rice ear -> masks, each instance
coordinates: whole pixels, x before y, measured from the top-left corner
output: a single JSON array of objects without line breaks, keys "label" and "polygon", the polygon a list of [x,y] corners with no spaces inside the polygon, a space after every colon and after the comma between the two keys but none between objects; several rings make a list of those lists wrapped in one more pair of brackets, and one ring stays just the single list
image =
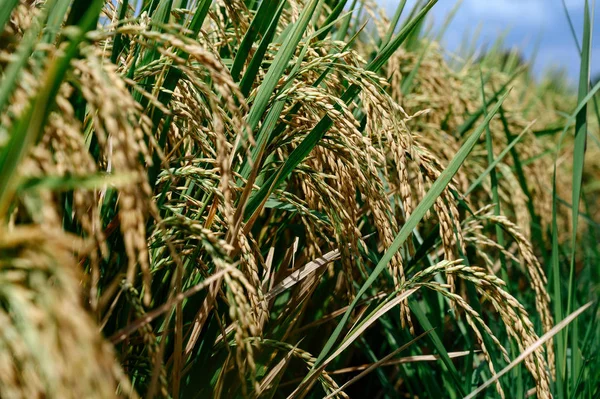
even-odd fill
[{"label": "rice ear", "polygon": [[0,278],[1,282],[0,299],[0,345],[3,349],[0,353],[0,396],[8,398],[50,397],[77,398],[85,397],[93,398],[137,397],[116,358],[112,346],[106,342],[81,302],[81,294],[79,285],[80,275],[73,252],[81,247],[80,241],[59,231],[50,231],[34,227],[18,227],[9,231],[0,231]]}]

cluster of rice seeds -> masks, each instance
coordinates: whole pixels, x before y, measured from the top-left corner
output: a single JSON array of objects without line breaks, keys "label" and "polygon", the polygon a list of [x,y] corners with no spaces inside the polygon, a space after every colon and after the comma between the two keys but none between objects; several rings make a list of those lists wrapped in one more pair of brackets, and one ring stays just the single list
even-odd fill
[{"label": "cluster of rice seeds", "polygon": [[[354,270],[352,261],[354,254],[350,247],[356,248],[356,240],[354,244],[350,244],[358,235],[356,227],[348,224],[346,216],[356,207],[353,202],[350,209],[346,208],[343,204],[348,202],[336,189],[329,184],[319,175],[314,173],[310,165],[306,170],[299,171],[294,180],[302,182],[298,185],[306,195],[307,193],[306,207],[316,211],[321,212],[327,217],[328,222],[318,234],[322,236],[331,235],[331,242],[334,246],[347,247],[343,251],[343,256],[341,261],[344,272],[344,280],[345,286],[343,290],[348,294],[352,295],[353,290],[351,284],[353,280]],[[305,228],[309,231],[315,231],[316,225],[312,222],[313,218],[305,219]],[[312,253],[320,252],[320,249],[313,248]],[[322,240],[318,240],[313,246]],[[326,175],[330,179],[330,175]],[[309,256],[307,251],[306,256]]]},{"label": "cluster of rice seeds", "polygon": [[[178,212],[173,212],[173,216],[168,216],[161,219],[157,227],[150,238],[151,246],[157,249],[152,252],[154,271],[166,266],[166,262],[170,260],[171,249],[167,247],[166,240],[176,249],[177,253],[183,256],[193,256],[194,262],[198,263],[199,267],[192,270],[192,273],[200,272],[204,277],[208,277],[209,269],[206,263],[207,259],[216,258],[223,258],[234,249],[225,240],[221,238],[222,234],[206,228],[202,222],[179,214]],[[188,278],[193,281],[193,274]]]},{"label": "cluster of rice seeds", "polygon": [[[216,158],[216,150],[214,144],[217,138],[211,125],[206,126],[203,122],[210,121],[215,117],[211,115],[210,107],[202,102],[198,101],[198,92],[189,81],[181,81],[174,95],[172,102],[171,112],[173,116],[173,122],[171,126],[171,131],[167,138],[168,149],[166,155],[166,159],[174,159],[173,155],[180,154],[184,157],[195,158],[199,156],[210,158]],[[216,114],[222,112],[219,106],[217,107]],[[193,151],[198,151],[194,155]]]},{"label": "cluster of rice seeds", "polygon": [[[407,130],[403,120],[399,116],[407,116],[402,109],[398,109],[388,106],[390,103],[374,85],[366,83],[361,99],[367,118],[366,131],[383,159],[380,163],[384,174],[387,178],[386,183],[396,182],[400,196],[404,220],[408,219],[413,209],[412,190],[408,171],[410,163],[407,154],[412,153],[412,134]],[[385,192],[381,201],[378,197],[375,201],[370,201],[371,195],[366,193],[367,201],[372,211],[376,226],[382,226],[378,228],[380,237],[385,248],[389,247],[392,243],[398,230],[398,221],[391,220],[389,216],[393,214]],[[390,263],[389,268],[396,287],[404,286],[405,279],[402,256],[400,253],[396,253]],[[402,326],[408,325],[410,332],[414,334],[414,328],[411,320],[407,301],[402,301],[400,305],[400,317]],[[385,141],[390,147],[393,160],[391,167],[386,161],[386,146],[381,142]],[[419,183],[423,182],[421,174],[416,178]],[[390,191],[395,192],[394,187],[387,187]],[[381,204],[387,205],[382,209]]]},{"label": "cluster of rice seeds", "polygon": [[[262,289],[262,285],[259,274],[259,264],[264,271],[264,263],[259,253],[256,249],[257,245],[250,234],[247,238],[243,232],[239,234],[238,241],[241,250],[240,257],[243,271],[254,290],[248,293],[248,295],[251,307],[256,315],[257,322],[257,326],[262,326],[268,318],[268,314],[267,303],[264,298],[264,294]],[[261,331],[257,330],[258,334]]]},{"label": "cluster of rice seeds", "polygon": [[234,330],[234,337],[236,344],[236,354],[235,358],[237,367],[237,372],[242,383],[242,390],[245,397],[247,394],[247,387],[245,382],[249,380],[253,385],[253,390],[258,390],[258,383],[256,379],[256,364],[254,360],[254,350],[251,343],[247,338],[259,336],[259,322],[257,315],[247,297],[258,297],[257,293],[253,285],[247,280],[245,276],[236,269],[228,265],[222,259],[213,259],[219,270],[225,268],[231,272],[224,275],[229,316],[233,322]]},{"label": "cluster of rice seeds", "polygon": [[[4,27],[4,31],[0,33],[0,58],[10,57],[14,52],[21,41],[25,32],[31,27],[35,20],[40,14],[40,9],[34,5],[27,4],[22,0],[13,10],[8,21]],[[2,59],[2,63],[6,62]]]},{"label": "cluster of rice seeds", "polygon": [[280,24],[282,28],[291,24],[295,22],[298,18],[304,4],[303,0],[289,0],[289,8],[284,8],[282,15],[280,18]]},{"label": "cluster of rice seeds", "polygon": [[[487,364],[492,377],[497,375],[489,351],[484,342],[480,327],[490,337],[492,341],[500,351],[505,361],[510,362],[507,351],[501,344],[490,329],[485,323],[481,317],[461,296],[450,291],[445,290],[442,285],[435,283],[422,284],[423,285],[438,292],[449,299],[455,308],[463,309],[467,323],[473,331]],[[506,397],[499,381],[496,381],[495,385],[498,393],[502,398]],[[452,272],[445,270],[446,277]]]},{"label": "cluster of rice seeds", "polygon": [[[55,194],[49,190],[37,190],[32,192],[22,194],[17,202],[9,220],[9,226],[13,227],[18,224],[30,221],[38,225],[48,228],[58,228],[62,227],[61,211]],[[54,171],[55,167],[51,153],[45,148],[38,146],[32,149],[28,157],[22,162],[22,166],[20,171],[24,177],[37,177]]]},{"label": "cluster of rice seeds", "polygon": [[[46,58],[41,55],[47,52],[52,52],[52,48],[47,47],[35,49],[40,52],[40,57],[30,57],[26,65],[21,69],[20,74],[7,105],[5,109],[0,113],[0,145],[4,144],[8,137],[9,129],[15,120],[24,112],[39,89],[41,82],[39,77],[42,76],[47,65]],[[40,11],[22,4],[17,6],[11,15],[11,20],[5,26],[5,28],[0,37],[0,70],[4,71],[10,62],[14,61],[14,52],[17,51],[17,46],[23,38],[24,31],[28,29],[32,23],[34,18],[39,17]]]},{"label": "cluster of rice seeds", "polygon": [[[190,161],[189,165],[176,168],[170,168],[162,171],[158,176],[156,182],[156,188],[157,194],[154,199],[155,201],[162,200],[160,207],[165,213],[163,219],[181,219],[188,223],[208,225],[210,215],[207,210],[212,207],[208,201],[212,193],[221,203],[221,196],[217,188],[220,177],[216,168],[194,165],[195,163],[202,164],[201,162],[195,162]],[[187,192],[193,183],[196,194]],[[180,232],[176,232],[176,240],[184,239]],[[221,220],[216,217],[212,221],[221,224]],[[156,230],[152,233],[160,236],[160,231]]]},{"label": "cluster of rice seeds", "polygon": [[[378,37],[382,38],[385,37],[390,27],[390,23],[389,19],[386,14],[385,9],[379,1],[375,0],[367,0],[362,3],[362,6],[366,15],[362,15],[365,20],[372,21],[374,25],[377,32]],[[361,23],[365,23],[362,20]]]},{"label": "cluster of rice seeds", "polygon": [[[248,10],[244,1],[238,0],[217,0],[217,4],[221,7],[224,7],[227,13],[228,22],[233,23],[235,28],[232,30],[238,33],[240,32],[246,32],[248,29],[250,24],[250,20],[249,18],[250,14]],[[239,36],[238,39],[242,39]]]},{"label": "cluster of rice seeds", "polygon": [[[75,117],[73,109],[68,99],[73,91],[70,85],[62,85],[60,96],[57,96],[56,101],[59,111],[51,114],[42,141],[38,148],[51,148],[55,165],[55,173],[60,176],[70,175],[77,176],[89,176],[97,172],[97,165],[88,150],[83,137],[80,133],[82,129],[81,125]],[[96,190],[74,189],[73,194],[73,204],[74,214],[86,235],[94,239],[100,254],[104,256],[108,253],[103,229],[100,221],[99,198],[103,197],[104,192],[100,193]],[[93,250],[89,255],[91,270],[91,281],[89,295],[91,307],[95,309],[97,302],[98,283],[100,278],[99,261],[99,254]],[[51,174],[49,170],[45,173]]]},{"label": "cluster of rice seeds", "polygon": [[[465,310],[466,315],[476,321],[490,337],[495,344],[502,353],[505,360],[509,362],[507,351],[494,336],[489,328],[477,313],[472,310],[462,297],[444,290],[442,286],[436,283],[429,282],[435,274],[442,271],[453,274],[458,278],[473,283],[480,294],[491,303],[502,319],[507,332],[516,342],[520,351],[524,350],[535,343],[539,338],[536,334],[532,323],[524,307],[505,290],[505,283],[494,275],[486,273],[484,269],[465,266],[457,262],[448,262],[444,261],[415,274],[408,282],[409,287],[424,285],[445,295],[459,307]],[[537,395],[541,398],[551,398],[550,387],[550,377],[548,371],[548,364],[544,358],[542,349],[539,349],[530,356],[525,359],[525,364],[535,381]],[[496,373],[482,341],[480,342],[482,350],[488,362],[492,376]],[[498,382],[497,387],[499,394],[503,396],[502,388]],[[469,322],[470,327],[475,328],[475,323]],[[478,335],[478,341],[482,337]]]},{"label": "cluster of rice seeds", "polygon": [[[99,40],[107,35],[112,36],[118,34],[127,36],[135,44],[152,51],[158,51],[163,58],[135,70],[135,82],[153,76],[158,79],[149,98],[157,98],[162,87],[160,83],[164,76],[164,70],[166,66],[174,64],[184,73],[178,87],[188,84],[188,95],[180,95],[176,97],[188,102],[189,109],[193,111],[200,109],[203,114],[212,115],[213,112],[218,111],[222,123],[237,134],[245,129],[240,111],[245,109],[243,98],[237,86],[233,81],[228,70],[219,59],[218,49],[209,44],[205,46],[200,42],[172,33],[166,33],[149,30],[145,27],[138,25],[126,25],[109,32],[99,32],[97,38]],[[126,73],[133,65],[136,60],[132,49],[118,63],[119,71]],[[169,107],[170,111],[176,113],[178,108],[177,102],[172,102]],[[189,56],[185,61],[175,53],[181,51]],[[211,80],[211,87],[206,84],[207,80]],[[208,99],[208,103],[203,102]],[[197,116],[193,114],[187,116]]]},{"label": "cluster of rice seeds", "polygon": [[[446,260],[453,260],[458,257],[457,252],[459,248],[465,254],[465,249],[462,228],[460,224],[461,217],[458,210],[457,201],[454,197],[451,191],[456,190],[455,183],[450,183],[448,187],[435,202],[433,207],[435,215],[439,222],[443,253]],[[413,193],[408,189],[402,190],[407,194],[411,196],[415,195],[419,201],[424,195],[425,186],[429,187],[439,176],[443,168],[434,156],[423,149],[416,137],[414,143],[412,143],[406,152],[412,156],[400,158],[415,164],[412,170],[416,170],[418,185],[418,189],[417,193]],[[448,275],[447,278],[452,290],[454,289],[453,275]],[[410,204],[409,200],[404,200],[403,203]],[[404,165],[403,169],[410,169]],[[428,220],[433,216],[428,215]]]},{"label": "cluster of rice seeds", "polygon": [[[195,42],[185,38],[168,34],[136,29],[129,26],[125,31],[144,39],[139,41],[148,47],[151,43],[160,44],[159,51],[168,60],[167,64],[174,62],[184,74],[175,91],[170,106],[170,111],[174,117],[174,121],[171,125],[172,134],[168,134],[169,144],[164,150],[168,155],[167,159],[179,159],[175,154],[185,149],[183,156],[191,158],[202,156],[216,159],[220,174],[219,190],[223,197],[223,216],[230,226],[234,225],[233,217],[234,211],[231,175],[233,143],[245,135],[244,146],[253,142],[244,122],[242,113],[246,108],[240,92],[226,68],[214,53]],[[139,79],[154,76],[160,80],[164,74],[159,67],[152,70],[147,70],[135,78]],[[175,49],[189,54],[189,58],[186,62],[175,54]],[[154,91],[150,96],[157,97],[159,93]],[[208,79],[213,83],[209,86],[204,82]],[[160,83],[154,86],[160,89]]]},{"label": "cluster of rice seeds", "polygon": [[[302,111],[289,123],[290,129],[282,139],[285,143],[286,138],[290,137],[294,142],[299,140],[298,133],[310,129],[325,111],[333,121],[334,125],[330,130],[333,134],[328,135],[319,147],[315,149],[306,163],[310,169],[317,170],[327,179],[329,175],[333,175],[336,179],[329,179],[337,198],[348,203],[343,204],[345,218],[355,226],[358,213],[358,207],[355,201],[356,190],[363,193],[373,191],[377,193],[377,197],[382,198],[382,183],[378,175],[376,166],[381,164],[382,160],[381,154],[377,153],[371,144],[369,139],[364,137],[357,129],[358,123],[348,108],[337,97],[330,94],[333,88],[316,88],[299,83],[291,89],[281,94],[291,100],[301,102],[303,107]],[[320,198],[307,186],[303,191],[309,205],[318,205]],[[318,64],[314,59],[306,63],[314,68]],[[335,84],[336,78],[326,80],[328,86]],[[368,181],[367,177],[375,177],[375,181]],[[334,104],[340,107],[341,111],[334,109]],[[341,58],[347,56],[343,54],[336,54]],[[303,179],[299,179],[300,184],[304,185]],[[337,85],[336,92],[341,87]],[[328,55],[328,59],[334,59]]]},{"label": "cluster of rice seeds", "polygon": [[[325,111],[335,123],[331,130],[337,133],[323,141],[322,146],[317,147],[301,168],[296,179],[309,208],[325,212],[332,224],[336,240],[343,252],[342,258],[349,291],[352,286],[354,257],[361,234],[357,227],[360,206],[357,202],[356,193],[368,191],[373,192],[377,198],[382,199],[387,203],[381,189],[372,189],[373,184],[382,185],[371,160],[370,145],[357,130],[357,123],[351,112],[336,97],[329,94],[320,88],[316,88],[299,83],[290,90],[285,91],[279,97],[287,97],[293,102],[302,102],[302,110],[288,123],[288,130],[280,140],[286,143],[288,136],[292,141],[293,146],[299,139],[299,133],[308,131],[320,118]],[[286,155],[285,149],[279,148],[279,153],[282,158]],[[337,111],[332,104],[337,104],[343,110]],[[375,178],[369,180],[367,176]]]},{"label": "cluster of rice seeds", "polygon": [[[354,191],[361,193],[373,218],[384,248],[391,244],[398,230],[398,221],[394,218],[386,189],[399,193],[405,219],[412,213],[414,197],[417,201],[424,196],[425,187],[437,179],[443,167],[434,155],[418,145],[413,134],[408,129],[405,122],[421,114],[410,116],[381,89],[387,85],[383,79],[359,68],[360,58],[357,54],[349,53],[314,58],[306,57],[304,67],[298,75],[307,74],[312,68],[317,71],[333,58],[346,62],[347,73],[342,78],[361,87],[360,106],[365,118],[365,135],[357,131],[357,122],[352,112],[331,93],[340,92],[335,74],[324,83],[325,87],[312,87],[298,81],[291,89],[279,94],[281,98],[302,102],[302,111],[291,120],[289,130],[281,139],[284,143],[288,136],[294,143],[302,137],[297,133],[316,123],[315,115],[320,118],[324,110],[333,121],[333,126],[319,148],[315,149],[306,163],[311,168],[326,176],[332,174],[336,177],[333,183],[321,188],[318,177],[308,181],[304,176],[298,179],[309,207],[323,203],[323,196],[328,195],[343,201],[343,213],[335,212],[347,219],[344,236],[356,238],[349,227],[356,225]],[[445,258],[450,260],[456,258],[457,246],[465,251],[456,199],[447,189],[436,204],[435,211],[441,225]],[[396,254],[390,265],[390,271],[397,286],[403,284],[402,255]],[[410,323],[407,307],[404,303],[402,320]],[[416,194],[412,189],[411,178],[417,181]],[[282,159],[286,153],[280,147],[279,152]],[[329,150],[338,161],[332,162]],[[340,106],[340,112],[334,109],[333,104]],[[347,170],[353,173],[349,182]],[[381,180],[381,171],[387,179]],[[340,242],[339,232],[335,240]],[[450,284],[453,277],[448,275]],[[388,188],[386,184],[396,184]],[[326,213],[329,203],[324,207]]]},{"label": "cluster of rice seeds", "polygon": [[96,326],[82,305],[76,261],[73,257],[74,245],[79,245],[76,237],[66,236],[59,230],[44,230],[33,227],[17,227],[9,231],[0,231],[0,272],[2,304],[0,311],[0,395],[4,398],[56,397],[67,398],[116,398],[119,390],[124,397],[137,397],[124,375],[113,354],[112,347],[104,341]]},{"label": "cluster of rice seeds", "polygon": [[[336,242],[339,243],[342,254],[342,262],[345,272],[347,292],[351,298],[354,294],[353,284],[354,276],[354,266],[356,262],[354,259],[360,238],[360,232],[357,227],[358,212],[359,210],[356,201],[356,186],[357,178],[355,169],[349,167],[344,163],[342,159],[334,155],[330,149],[320,149],[316,151],[316,155],[320,157],[321,162],[324,167],[324,172],[333,174],[336,178],[331,180],[331,184],[323,188],[330,191],[333,212],[329,211],[328,207],[324,209],[334,224]],[[322,188],[321,195],[327,195]]]},{"label": "cluster of rice seeds", "polygon": [[[478,291],[487,299],[491,302],[502,318],[506,327],[507,333],[515,339],[521,352],[534,344],[539,338],[535,333],[534,327],[526,311],[518,301],[504,290],[498,290],[491,292],[482,287],[478,287]],[[525,359],[525,364],[536,382],[536,387],[538,398],[551,398],[550,387],[550,377],[548,372],[549,366],[546,360],[542,349],[538,349],[532,355]]]},{"label": "cluster of rice seeds", "polygon": [[[204,22],[202,29],[202,37],[198,38],[200,42],[216,49],[223,49],[234,54],[236,50],[236,44],[241,42],[251,23],[252,15],[243,1],[237,0],[217,0],[213,7],[209,8],[208,15]],[[193,17],[193,13],[186,9],[175,10],[178,14],[187,13],[190,21]],[[174,29],[178,29],[177,24]]]},{"label": "cluster of rice seeds", "polygon": [[[142,272],[144,289],[144,303],[149,304],[151,296],[150,289],[150,269],[146,235],[146,214],[150,211],[157,214],[151,201],[152,191],[146,177],[145,166],[151,164],[149,152],[144,139],[150,135],[149,127],[150,123],[141,112],[140,105],[134,100],[126,86],[111,64],[103,63],[90,52],[85,59],[73,62],[82,94],[89,107],[88,120],[93,125],[96,138],[103,153],[104,167],[108,173],[130,173],[136,177],[137,182],[120,188],[119,193],[119,212],[120,228],[123,235],[128,260],[127,281],[133,284],[139,263]],[[146,165],[140,163],[140,156],[145,160]]]},{"label": "cluster of rice seeds", "polygon": [[[409,217],[412,210],[413,196],[408,170],[412,170],[416,175],[418,189],[416,194],[418,201],[424,194],[423,187],[426,183],[430,184],[438,178],[443,167],[435,156],[424,149],[419,137],[414,135],[407,127],[406,122],[428,111],[422,111],[410,117],[401,106],[393,102],[389,96],[383,94],[372,86],[367,85],[368,91],[376,100],[371,108],[372,113],[381,113],[376,117],[377,125],[383,124],[383,129],[374,129],[370,134],[375,135],[383,131],[384,138],[372,139],[377,143],[385,143],[394,149],[392,161],[387,163],[391,171],[398,171],[398,181],[400,196],[404,209],[405,217]],[[452,182],[439,198],[434,207],[435,212],[439,220],[445,256],[449,261],[455,257],[457,242],[463,249],[457,202],[449,190],[456,190],[456,182]],[[382,145],[379,150],[385,153],[386,148]],[[414,168],[410,168],[411,164],[415,164]],[[368,102],[363,98],[363,103]]]},{"label": "cluster of rice seeds", "polygon": [[[516,264],[522,264],[525,268],[535,293],[536,301],[536,309],[540,316],[544,332],[549,331],[553,326],[553,320],[550,308],[550,297],[546,290],[547,282],[546,275],[534,253],[530,242],[521,232],[519,227],[504,216],[496,216],[488,214],[482,216],[483,219],[502,226],[513,238],[516,242],[519,253],[524,261]],[[548,357],[548,362],[554,374],[554,351],[551,339],[546,346]]]}]

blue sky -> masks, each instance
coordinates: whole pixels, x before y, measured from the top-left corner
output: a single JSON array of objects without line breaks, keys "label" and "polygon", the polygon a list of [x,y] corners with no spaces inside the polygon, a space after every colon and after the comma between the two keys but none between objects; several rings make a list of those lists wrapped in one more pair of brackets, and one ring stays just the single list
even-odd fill
[{"label": "blue sky", "polygon": [[[564,11],[561,0],[464,0],[453,21],[447,30],[444,40],[445,48],[451,51],[457,48],[466,32],[473,33],[481,23],[481,44],[492,43],[502,32],[507,32],[505,43],[507,47],[519,47],[526,58],[530,58],[537,43],[539,43],[539,51],[534,67],[537,76],[548,66],[564,68],[573,82],[579,76],[579,56]],[[600,11],[595,14],[595,30],[593,30],[592,76],[600,73]],[[584,0],[565,0],[579,38],[583,29]],[[446,16],[456,3],[456,0],[439,0],[433,9],[430,17],[437,26],[442,24]],[[393,15],[399,0],[379,0],[387,8],[389,16]],[[415,0],[408,0],[407,9],[414,4]]]}]

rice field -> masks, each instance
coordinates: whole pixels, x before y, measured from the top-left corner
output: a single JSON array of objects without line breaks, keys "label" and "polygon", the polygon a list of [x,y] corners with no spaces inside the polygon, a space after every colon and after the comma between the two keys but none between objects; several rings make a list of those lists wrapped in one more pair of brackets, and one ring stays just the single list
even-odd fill
[{"label": "rice field", "polygon": [[586,1],[580,41],[581,66],[576,88],[557,73],[538,78],[517,51],[505,51],[500,41],[483,52],[468,43],[452,54],[440,44],[453,12],[441,29],[432,29],[426,19],[438,0],[420,1],[412,8],[401,0],[390,16],[371,0],[0,0],[0,398],[600,398],[600,244],[600,137],[599,84],[590,84],[593,6]]}]

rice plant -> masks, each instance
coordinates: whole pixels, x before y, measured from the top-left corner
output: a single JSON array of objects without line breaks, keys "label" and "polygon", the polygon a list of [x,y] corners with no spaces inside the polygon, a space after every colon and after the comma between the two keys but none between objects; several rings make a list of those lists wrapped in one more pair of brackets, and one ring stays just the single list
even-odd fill
[{"label": "rice plant", "polygon": [[438,43],[444,32],[432,32],[425,19],[437,0],[419,1],[412,9],[402,0],[391,19],[373,1],[321,0],[0,0],[0,360],[0,398],[136,397],[195,398],[408,397],[592,398],[600,395],[597,316],[598,268],[598,112],[589,78],[592,12],[587,5],[581,45],[581,77],[577,92],[554,76],[538,83],[515,52],[504,53],[500,44],[477,58],[470,47],[449,56]]}]

